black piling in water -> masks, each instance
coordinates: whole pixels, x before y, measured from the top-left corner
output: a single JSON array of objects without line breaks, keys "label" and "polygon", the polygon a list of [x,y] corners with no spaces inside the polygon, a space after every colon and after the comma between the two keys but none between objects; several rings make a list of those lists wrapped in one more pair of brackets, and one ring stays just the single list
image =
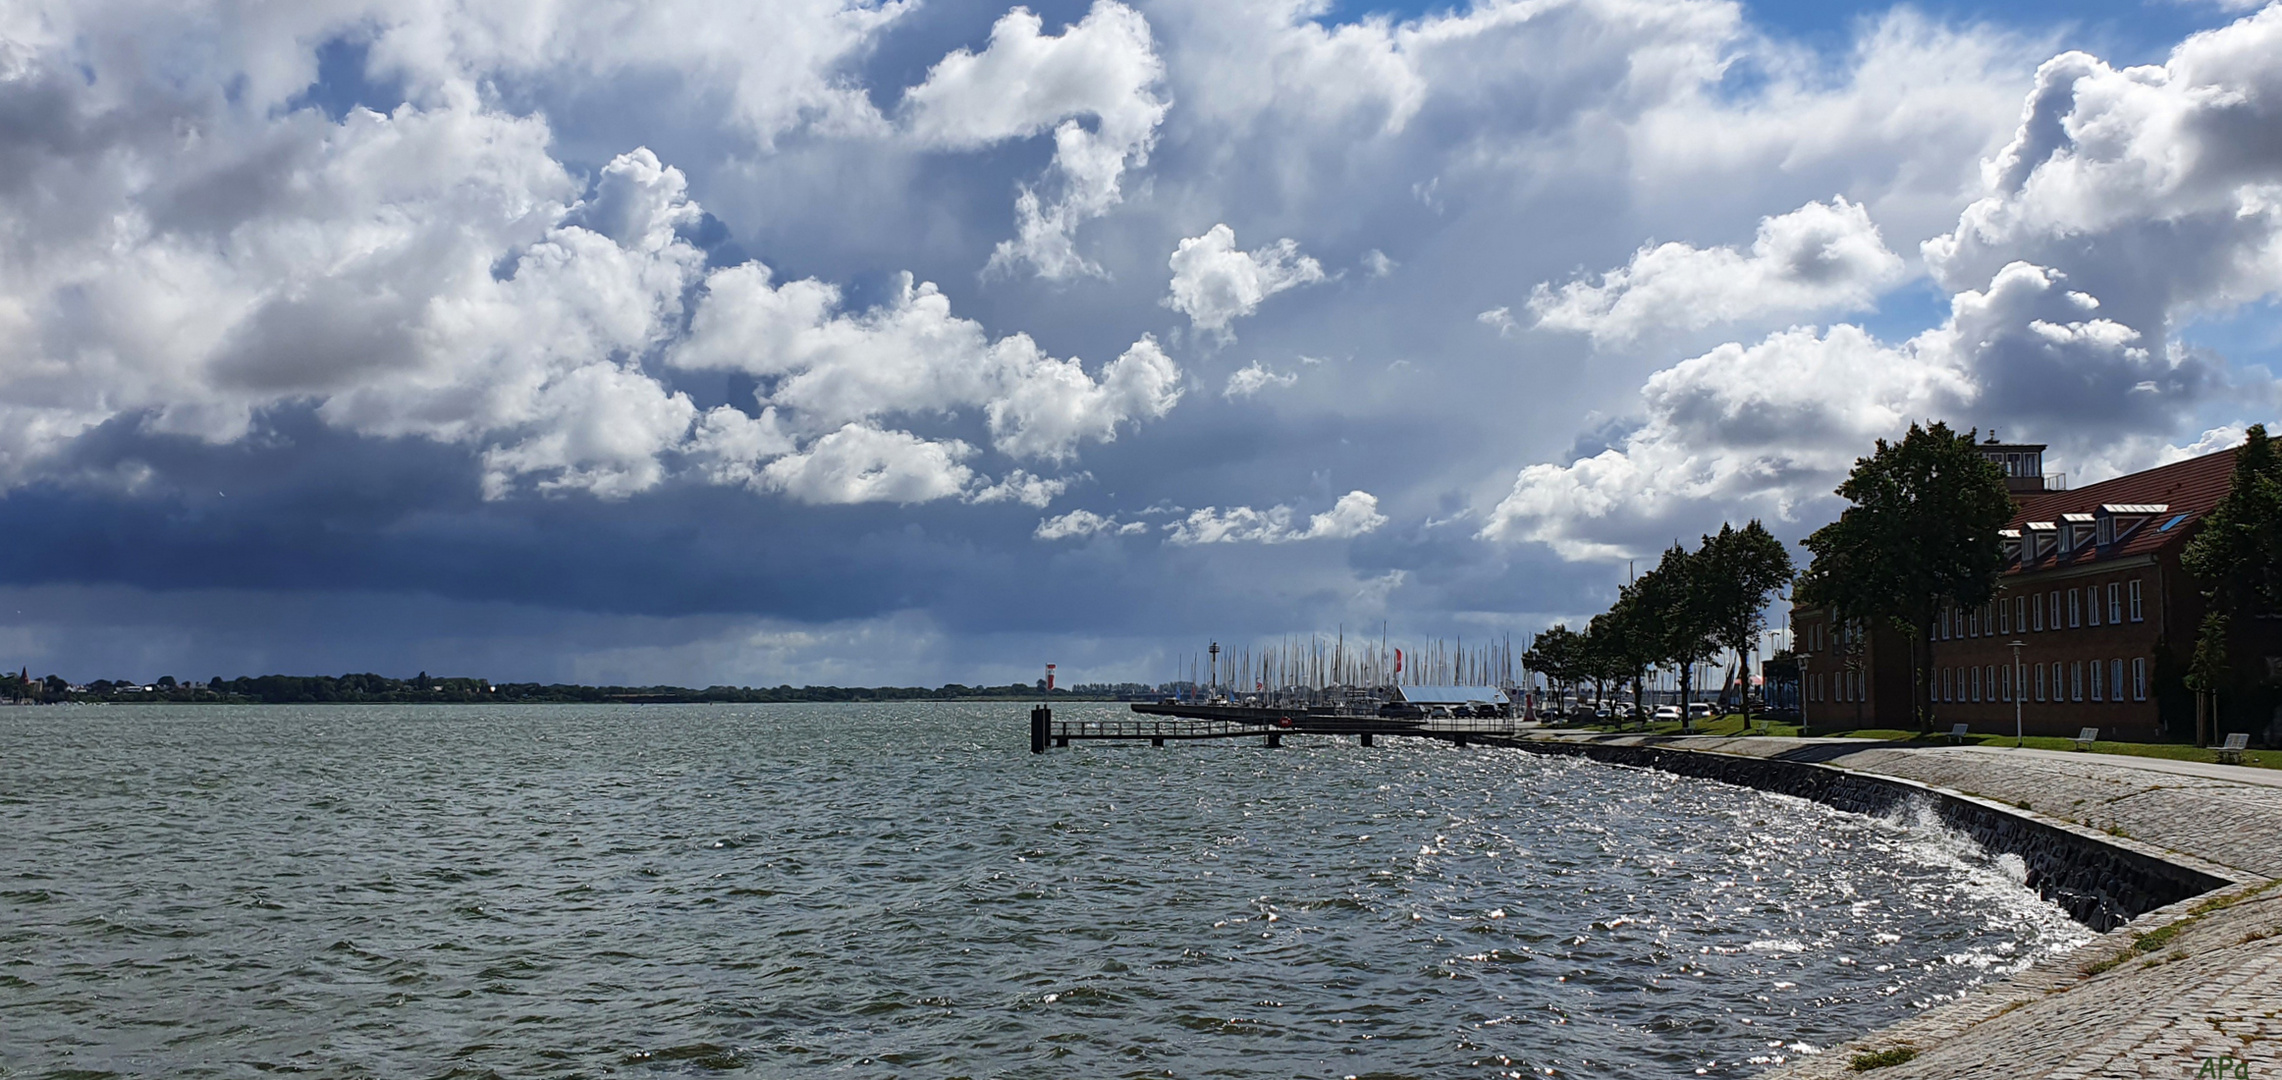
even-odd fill
[{"label": "black piling in water", "polygon": [[1042,705],[1034,708],[1031,712],[1031,752],[1035,754],[1043,754],[1047,748],[1052,719],[1050,707]]},{"label": "black piling in water", "polygon": [[1266,735],[1266,746],[1269,748],[1281,748],[1281,737],[1279,733],[1270,733]]},{"label": "black piling in water", "polygon": [[1360,745],[1365,748],[1369,748],[1373,746],[1373,733],[1365,732],[1360,734]]},{"label": "black piling in water", "polygon": [[1162,748],[1165,744],[1164,739],[1160,737],[1152,737],[1151,742],[1152,746]]}]

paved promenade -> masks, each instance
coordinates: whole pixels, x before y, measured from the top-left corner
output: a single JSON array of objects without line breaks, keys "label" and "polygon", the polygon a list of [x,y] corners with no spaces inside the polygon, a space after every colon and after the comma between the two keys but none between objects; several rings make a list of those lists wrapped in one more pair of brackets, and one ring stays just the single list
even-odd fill
[{"label": "paved promenade", "polygon": [[[1794,1061],[1766,1075],[1772,1080],[2007,1078],[2190,1078],[2217,1075],[2282,1079],[2282,771],[2122,756],[1991,747],[1922,747],[1841,739],[1693,738],[1545,735],[1565,740],[1649,744],[1668,748],[1807,761],[1912,781],[2018,807],[2033,816],[2092,830],[2127,846],[2164,853],[2182,862],[2225,871],[2244,884],[2158,909],[2074,952],[1845,1046]],[[1865,1072],[1851,1070],[1856,1054],[1895,1049],[1915,1052],[1911,1060]]]}]

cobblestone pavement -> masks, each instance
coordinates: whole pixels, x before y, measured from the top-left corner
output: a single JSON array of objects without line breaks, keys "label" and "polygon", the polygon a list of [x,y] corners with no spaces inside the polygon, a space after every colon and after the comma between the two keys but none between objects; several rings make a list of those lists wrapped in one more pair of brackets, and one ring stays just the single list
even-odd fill
[{"label": "cobblestone pavement", "polygon": [[[2282,880],[2282,787],[2264,777],[2238,778],[2234,769],[2145,767],[2119,756],[1875,744],[1852,750],[1845,741],[1748,738],[1641,739],[1600,736],[1593,741],[1651,742],[1669,748],[1800,759],[1913,781],[2022,808],[2035,816],[2068,822],[2152,848],[2234,868],[2247,883],[2153,911],[2081,949],[1854,1042],[1785,1065],[1766,1075],[1772,1080],[1827,1080],[1868,1075],[1884,1080],[1939,1080],[1986,1077],[2073,1079],[2223,1076],[2282,1080]],[[1852,1066],[1859,1054],[1902,1049],[1915,1055],[1900,1063],[1857,1072]]]}]

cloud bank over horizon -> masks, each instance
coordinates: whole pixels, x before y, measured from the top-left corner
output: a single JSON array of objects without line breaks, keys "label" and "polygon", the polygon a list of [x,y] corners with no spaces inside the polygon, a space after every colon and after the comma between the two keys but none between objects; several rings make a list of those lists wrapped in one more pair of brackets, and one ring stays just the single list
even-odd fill
[{"label": "cloud bank over horizon", "polygon": [[[1948,21],[1905,7],[1857,7],[1841,42],[1721,0],[1500,0],[1347,19],[1295,1],[1005,4],[803,0],[733,11],[695,4],[397,5],[331,0],[279,9],[33,0],[0,18],[0,500],[14,527],[0,571],[0,662],[91,677],[486,663],[488,676],[704,682],[931,682],[1013,678],[1052,658],[1077,679],[1161,678],[1187,643],[1382,621],[1408,634],[1520,635],[1604,605],[1627,560],[1751,516],[1794,539],[1837,512],[1831,490],[1869,443],[1929,417],[2044,443],[2080,483],[2219,447],[2282,405],[2282,7],[2116,12],[2071,26]],[[327,612],[378,611],[349,630]]]}]

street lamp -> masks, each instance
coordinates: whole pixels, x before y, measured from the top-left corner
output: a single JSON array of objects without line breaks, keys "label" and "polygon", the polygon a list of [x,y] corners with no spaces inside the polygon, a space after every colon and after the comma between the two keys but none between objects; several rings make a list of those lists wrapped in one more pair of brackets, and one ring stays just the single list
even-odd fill
[{"label": "street lamp", "polygon": [[1808,689],[1810,685],[1808,669],[1812,654],[1794,651],[1794,656],[1799,670],[1799,680],[1797,694],[1800,713],[1800,738],[1811,737],[1811,727],[1807,714]]},{"label": "street lamp", "polygon": [[2013,652],[2014,666],[2012,685],[2012,694],[2015,703],[2016,721],[2016,748],[2022,747],[2022,712],[2025,687],[2023,681],[2023,672],[2020,660],[2020,651],[2025,645],[2024,641],[2016,639],[2008,644]]}]

